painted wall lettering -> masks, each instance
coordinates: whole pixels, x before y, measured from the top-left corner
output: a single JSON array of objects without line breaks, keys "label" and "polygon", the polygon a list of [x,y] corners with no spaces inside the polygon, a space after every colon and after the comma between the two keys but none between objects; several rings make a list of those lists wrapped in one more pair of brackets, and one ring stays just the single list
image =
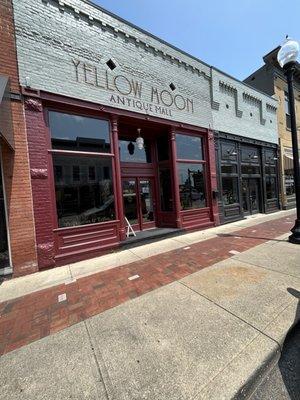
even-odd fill
[{"label": "painted wall lettering", "polygon": [[166,89],[162,89],[152,86],[148,87],[140,81],[121,74],[116,75],[108,71],[104,71],[98,67],[72,58],[72,63],[74,67],[74,73],[76,82],[85,84],[99,88],[112,93],[109,98],[110,103],[120,106],[125,106],[137,109],[146,113],[153,113],[163,115],[172,116],[172,109],[180,111],[184,111],[190,113],[194,113],[194,104],[193,100],[178,93],[174,93]]}]

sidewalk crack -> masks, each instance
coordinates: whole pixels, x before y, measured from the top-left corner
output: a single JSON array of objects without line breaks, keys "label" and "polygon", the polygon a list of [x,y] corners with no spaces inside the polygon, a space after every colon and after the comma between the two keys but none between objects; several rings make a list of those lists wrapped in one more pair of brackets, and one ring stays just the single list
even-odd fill
[{"label": "sidewalk crack", "polygon": [[[114,398],[113,394],[112,393],[112,383],[110,379],[107,370],[106,372],[107,378],[107,382],[104,378],[104,375],[102,371],[97,357],[95,351],[95,347],[86,321],[83,321],[88,337],[91,348],[96,365],[100,379],[100,380],[103,385],[105,392],[107,400],[113,400]],[[100,356],[102,360],[102,364],[105,366],[104,360],[103,359],[100,354]],[[108,385],[109,386],[111,387],[109,389]]]}]

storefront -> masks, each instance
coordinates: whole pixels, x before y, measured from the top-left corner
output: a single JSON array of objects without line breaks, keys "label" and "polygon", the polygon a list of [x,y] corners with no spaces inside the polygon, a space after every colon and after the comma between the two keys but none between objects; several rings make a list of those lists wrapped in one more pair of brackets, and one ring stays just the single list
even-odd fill
[{"label": "storefront", "polygon": [[278,136],[276,120],[277,101],[273,98],[253,89],[220,71],[212,68],[213,122],[215,138],[218,184],[219,191],[218,202],[221,223],[231,222],[256,213],[266,213],[278,211],[280,207],[279,194],[279,161]]},{"label": "storefront", "polygon": [[[37,2],[33,5],[31,0],[13,1],[19,78],[26,125],[26,143],[29,155],[29,172],[32,198],[38,269],[48,268],[94,257],[122,246],[127,240],[128,229],[139,235],[146,236],[155,230],[164,228],[185,231],[210,227],[218,225],[220,218],[225,222],[256,212],[268,212],[278,208],[276,167],[277,131],[272,121],[276,112],[276,100],[263,95],[154,36],[89,2],[78,0]],[[214,132],[227,132],[233,136],[219,136],[220,151],[215,152]],[[267,161],[271,172],[267,172]]]},{"label": "storefront", "polygon": [[36,3],[32,14],[32,1],[26,0],[22,2],[13,1],[20,84],[22,92],[26,123],[38,263],[40,269],[61,265],[96,256],[120,247],[127,239],[129,225],[138,237],[141,231],[144,236],[156,229],[167,228],[177,230],[203,229],[219,224],[216,195],[217,188],[213,134],[210,130],[212,119],[210,92],[210,68],[205,64],[151,35],[92,4],[77,0],[65,2],[54,1]]},{"label": "storefront", "polygon": [[279,210],[278,166],[278,149],[276,145],[249,140],[232,135],[219,132],[215,134],[218,165],[219,203],[220,219],[221,223],[231,222],[257,213],[267,213]]},{"label": "storefront", "polygon": [[[290,106],[288,92],[288,87],[285,75],[277,60],[277,55],[280,47],[277,47],[263,57],[264,65],[256,71],[251,74],[245,81],[252,86],[278,99],[278,106],[277,115],[279,142],[280,190],[281,205],[283,209],[295,208],[296,204],[294,177],[291,126]],[[299,123],[300,117],[300,66],[297,62],[293,75],[293,85],[296,119],[298,126],[298,145],[300,149]]]},{"label": "storefront", "polygon": [[99,112],[98,105],[69,99],[41,92],[38,98],[26,97],[25,104],[37,238],[39,265],[44,268],[92,257],[119,246],[127,239],[126,233],[129,224],[138,236],[138,232],[162,228],[189,229],[202,229],[216,224],[213,212],[214,203],[212,182],[211,159],[214,155],[214,143],[207,129],[126,112],[115,109]]}]

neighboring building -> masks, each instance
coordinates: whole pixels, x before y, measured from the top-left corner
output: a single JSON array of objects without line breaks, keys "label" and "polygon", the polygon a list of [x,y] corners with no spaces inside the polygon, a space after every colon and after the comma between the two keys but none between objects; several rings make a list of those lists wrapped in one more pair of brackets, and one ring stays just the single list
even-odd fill
[{"label": "neighboring building", "polygon": [[[214,69],[202,62],[86,0],[43,0],[38,2],[13,0],[18,69],[14,74],[16,96],[22,123],[26,122],[26,126],[15,133],[15,156],[17,152],[16,137],[20,137],[24,152],[22,161],[10,156],[10,161],[18,163],[12,170],[3,162],[6,199],[10,198],[10,180],[18,184],[18,197],[24,196],[24,210],[18,210],[8,203],[8,231],[14,234],[13,218],[27,218],[20,231],[28,231],[26,252],[30,252],[35,243],[38,269],[49,268],[96,256],[126,243],[127,220],[135,231],[145,231],[151,228],[166,228],[177,230],[203,229],[219,224],[219,216],[224,221],[241,218],[249,212],[268,212],[278,208],[276,159],[277,126],[269,121],[276,118],[277,101]],[[13,274],[31,272],[16,267],[12,256]],[[274,186],[267,176],[266,162],[270,164],[270,178],[275,177]],[[253,206],[253,193],[256,189],[257,207]],[[214,132],[220,151],[215,152]],[[221,173],[218,187],[216,165]],[[31,267],[37,265],[32,255]],[[230,154],[229,161],[223,154]],[[236,154],[230,148],[236,146]]]},{"label": "neighboring building", "polygon": [[255,213],[268,213],[279,209],[278,182],[278,153],[277,148],[278,138],[276,118],[277,101],[270,97],[213,68],[211,72],[212,88],[213,126],[215,130],[218,180],[220,192],[219,199],[219,207],[221,223],[230,222]]},{"label": "neighboring building", "polygon": [[[278,47],[263,57],[265,64],[259,69],[245,79],[245,82],[253,87],[263,91],[274,98],[278,99],[278,110],[277,114],[279,138],[280,156],[281,182],[281,200],[283,209],[295,207],[295,188],[293,176],[293,160],[289,105],[287,89],[287,83],[284,74],[277,61],[277,54],[280,48]],[[294,77],[294,90],[299,147],[300,147],[300,64],[297,62]]]},{"label": "neighboring building", "polygon": [[29,172],[29,162],[25,122],[23,105],[21,101],[14,33],[13,12],[10,2],[5,0],[0,0],[0,30],[1,34],[0,47],[1,60],[0,67],[0,275],[9,273],[13,270],[15,276],[31,273],[37,271],[37,261],[32,200],[31,184]]}]

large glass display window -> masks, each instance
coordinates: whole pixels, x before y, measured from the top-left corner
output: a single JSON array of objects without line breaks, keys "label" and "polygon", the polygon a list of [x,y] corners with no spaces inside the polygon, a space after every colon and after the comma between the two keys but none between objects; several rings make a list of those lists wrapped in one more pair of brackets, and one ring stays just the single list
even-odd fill
[{"label": "large glass display window", "polygon": [[179,186],[181,209],[184,210],[194,209],[207,207],[206,175],[206,165],[203,148],[203,141],[202,137],[178,133],[176,136],[177,160],[177,169]]},{"label": "large glass display window", "polygon": [[113,184],[113,176],[112,159],[109,124],[107,120],[49,111],[49,122],[51,134],[56,204],[58,227],[69,227],[115,220],[115,208]]}]

